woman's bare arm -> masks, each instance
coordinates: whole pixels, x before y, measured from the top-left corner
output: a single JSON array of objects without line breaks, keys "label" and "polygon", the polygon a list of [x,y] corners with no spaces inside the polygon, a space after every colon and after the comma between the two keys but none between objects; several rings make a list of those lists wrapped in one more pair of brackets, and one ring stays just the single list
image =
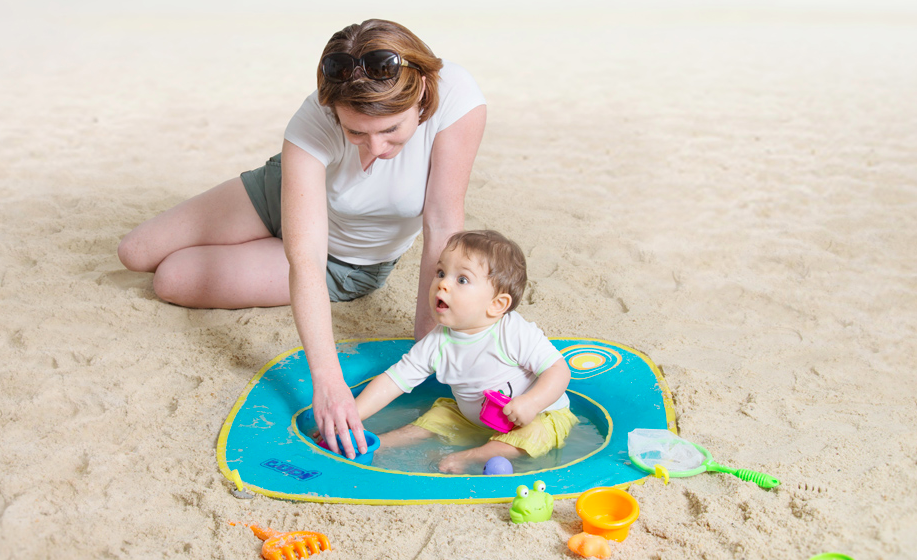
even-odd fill
[{"label": "woman's bare arm", "polygon": [[462,230],[464,226],[464,200],[474,160],[482,138],[486,121],[486,106],[482,105],[473,109],[447,128],[437,133],[432,150],[430,176],[428,180],[423,216],[423,232],[424,244],[422,253],[418,285],[414,332],[415,340],[422,338],[435,326],[429,306],[429,290],[434,274],[434,268],[449,237],[454,233]]},{"label": "woman's bare arm", "polygon": [[344,381],[335,346],[329,297],[326,281],[328,234],[328,224],[324,166],[311,155],[285,140],[282,152],[282,216],[284,249],[290,264],[290,294],[293,317],[311,370],[313,389],[313,410],[318,429],[333,451],[338,452],[335,434],[340,434],[344,453],[349,459],[355,456],[348,429],[352,429],[360,451],[365,453],[366,447],[362,425],[351,391]]}]

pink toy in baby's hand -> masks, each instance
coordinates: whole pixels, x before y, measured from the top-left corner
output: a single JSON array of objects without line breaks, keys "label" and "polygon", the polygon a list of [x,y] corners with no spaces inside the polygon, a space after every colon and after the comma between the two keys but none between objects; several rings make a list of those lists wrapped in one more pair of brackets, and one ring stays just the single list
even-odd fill
[{"label": "pink toy in baby's hand", "polygon": [[480,418],[481,422],[502,433],[507,433],[515,428],[515,424],[507,419],[502,410],[512,399],[504,394],[486,389],[483,393],[484,397],[480,414]]}]

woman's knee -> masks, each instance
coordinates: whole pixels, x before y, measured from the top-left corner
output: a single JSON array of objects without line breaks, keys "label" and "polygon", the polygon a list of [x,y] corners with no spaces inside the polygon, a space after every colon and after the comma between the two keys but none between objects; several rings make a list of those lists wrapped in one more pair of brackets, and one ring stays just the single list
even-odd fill
[{"label": "woman's knee", "polygon": [[153,279],[153,289],[157,296],[164,301],[182,306],[194,306],[196,288],[193,276],[176,263],[172,263],[168,257],[156,269]]},{"label": "woman's knee", "polygon": [[150,263],[149,252],[146,250],[141,236],[134,230],[126,235],[120,242],[117,249],[117,255],[122,264],[129,270],[139,272],[151,272],[155,270],[157,263]]}]

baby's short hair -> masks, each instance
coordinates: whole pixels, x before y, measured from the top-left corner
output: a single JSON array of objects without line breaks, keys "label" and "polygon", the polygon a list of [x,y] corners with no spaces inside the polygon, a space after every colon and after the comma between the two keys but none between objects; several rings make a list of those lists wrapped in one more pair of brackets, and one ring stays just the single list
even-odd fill
[{"label": "baby's short hair", "polygon": [[466,256],[479,258],[488,266],[488,279],[494,287],[494,295],[505,293],[509,294],[512,300],[507,313],[516,308],[521,301],[527,282],[526,262],[525,257],[519,245],[498,232],[491,230],[475,230],[459,232],[451,236],[444,249],[449,250],[460,248]]}]

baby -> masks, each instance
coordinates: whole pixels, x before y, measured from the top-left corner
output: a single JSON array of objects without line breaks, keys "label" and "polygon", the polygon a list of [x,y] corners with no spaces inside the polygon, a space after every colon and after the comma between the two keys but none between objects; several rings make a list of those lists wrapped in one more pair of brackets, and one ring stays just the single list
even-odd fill
[{"label": "baby", "polygon": [[[438,465],[440,472],[463,473],[472,463],[483,463],[498,454],[510,460],[525,455],[537,458],[562,445],[577,419],[570,411],[566,391],[571,374],[563,357],[535,324],[527,322],[514,310],[520,301],[527,281],[525,257],[518,245],[497,232],[483,230],[462,232],[452,235],[441,255],[430,291],[430,305],[437,327],[422,339],[396,364],[372,380],[355,401],[362,420],[368,418],[400,395],[410,391],[435,372],[437,381],[450,386],[455,399],[438,399],[429,410],[413,423],[380,436],[382,446],[399,446],[436,435],[448,442],[457,444],[475,434],[490,438],[486,444],[446,456]],[[513,398],[502,410],[516,427],[505,435],[486,426],[479,419],[484,390],[498,391]]]}]

